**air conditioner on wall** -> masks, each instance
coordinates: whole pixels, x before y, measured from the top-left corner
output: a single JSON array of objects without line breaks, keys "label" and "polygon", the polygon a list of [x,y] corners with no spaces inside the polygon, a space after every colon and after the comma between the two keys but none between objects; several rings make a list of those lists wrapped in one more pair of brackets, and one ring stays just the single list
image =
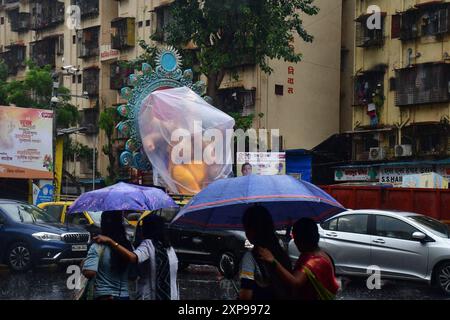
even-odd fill
[{"label": "air conditioner on wall", "polygon": [[407,157],[412,156],[412,145],[399,145],[395,146],[395,157]]},{"label": "air conditioner on wall", "polygon": [[386,152],[384,148],[371,148],[369,154],[369,160],[373,161],[377,161],[386,159]]}]

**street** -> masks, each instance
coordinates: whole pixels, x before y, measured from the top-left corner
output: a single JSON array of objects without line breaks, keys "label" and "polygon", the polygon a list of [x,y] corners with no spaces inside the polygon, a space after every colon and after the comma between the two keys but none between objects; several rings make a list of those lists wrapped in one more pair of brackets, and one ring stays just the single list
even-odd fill
[{"label": "street", "polygon": [[[12,274],[4,267],[0,267],[0,300],[72,300],[74,292],[66,288],[67,275],[64,270],[57,267],[43,267],[25,274]],[[399,281],[387,281],[383,283],[381,290],[371,290],[367,289],[365,281],[361,280],[339,279],[344,286],[338,296],[337,300],[450,300],[450,297],[445,297],[438,291],[423,284]],[[215,268],[202,266],[191,266],[186,270],[179,273],[180,299],[185,300],[233,300],[235,292],[230,282],[222,278]]]}]

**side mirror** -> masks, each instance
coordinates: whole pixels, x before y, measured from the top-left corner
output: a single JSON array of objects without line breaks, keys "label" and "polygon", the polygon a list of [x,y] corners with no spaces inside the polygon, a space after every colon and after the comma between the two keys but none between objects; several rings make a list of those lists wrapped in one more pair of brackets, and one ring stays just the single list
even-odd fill
[{"label": "side mirror", "polygon": [[427,235],[421,232],[414,232],[412,236],[413,239],[416,240],[421,241],[421,242],[425,240],[427,237]]}]

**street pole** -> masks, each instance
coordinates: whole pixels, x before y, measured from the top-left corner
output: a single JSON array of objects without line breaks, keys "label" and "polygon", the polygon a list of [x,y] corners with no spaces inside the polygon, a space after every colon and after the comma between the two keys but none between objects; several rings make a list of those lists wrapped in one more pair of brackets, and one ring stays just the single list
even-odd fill
[{"label": "street pole", "polygon": [[98,134],[94,139],[93,154],[93,182],[92,180],[93,186],[92,190],[94,191],[95,190],[95,186],[96,170],[96,147],[98,138]]}]

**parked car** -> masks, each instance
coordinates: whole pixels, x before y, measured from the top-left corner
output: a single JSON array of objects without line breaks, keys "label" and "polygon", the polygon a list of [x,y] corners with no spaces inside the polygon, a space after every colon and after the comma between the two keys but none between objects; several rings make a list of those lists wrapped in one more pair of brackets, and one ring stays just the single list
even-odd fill
[{"label": "parked car", "polygon": [[8,265],[12,271],[25,272],[37,265],[44,264],[79,262],[86,257],[89,243],[90,243],[90,234],[80,227],[65,225],[62,224],[44,211],[35,206],[13,200],[4,200],[0,199],[0,262]]},{"label": "parked car", "polygon": [[[335,266],[336,274],[350,276],[358,276],[367,277],[367,271],[370,266],[379,266],[382,278],[422,281],[439,287],[445,294],[450,295],[450,227],[436,220],[426,216],[413,213],[370,210],[359,210],[357,211],[346,211],[327,220],[319,225],[320,238],[320,246],[331,258]],[[289,254],[292,260],[296,260],[299,253],[293,241],[289,245]]]},{"label": "parked car", "polygon": [[[101,218],[102,212],[86,211],[82,213],[77,213],[68,215],[67,212],[68,209],[74,202],[49,202],[40,204],[37,206],[45,211],[56,220],[63,224],[69,223],[68,224],[80,226],[90,233],[92,237],[101,233]],[[133,218],[129,220],[125,218],[124,223],[128,238],[131,240],[134,236],[135,231],[135,227],[141,213],[130,214],[128,215]]]}]

